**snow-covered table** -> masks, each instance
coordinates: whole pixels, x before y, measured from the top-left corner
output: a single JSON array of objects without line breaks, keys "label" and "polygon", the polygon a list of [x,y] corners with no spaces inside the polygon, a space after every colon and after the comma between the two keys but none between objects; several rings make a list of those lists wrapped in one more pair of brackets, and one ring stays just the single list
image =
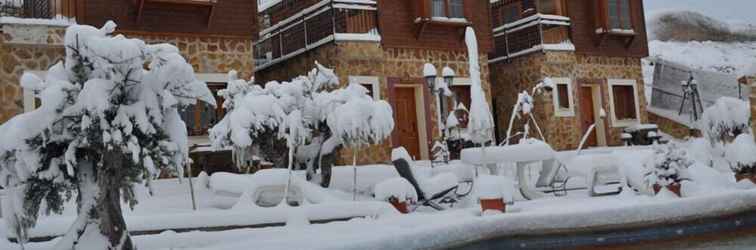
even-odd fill
[{"label": "snow-covered table", "polygon": [[479,166],[483,166],[507,162],[516,163],[513,165],[504,165],[507,166],[516,166],[516,172],[518,183],[518,187],[524,198],[529,199],[535,199],[543,197],[543,193],[534,189],[529,183],[526,173],[526,167],[532,164],[540,162],[542,165],[542,170],[538,180],[535,186],[548,185],[555,175],[559,165],[556,158],[556,153],[549,145],[544,142],[536,140],[530,140],[521,144],[503,146],[480,148],[472,148],[464,149],[461,154],[461,160],[465,163]]}]

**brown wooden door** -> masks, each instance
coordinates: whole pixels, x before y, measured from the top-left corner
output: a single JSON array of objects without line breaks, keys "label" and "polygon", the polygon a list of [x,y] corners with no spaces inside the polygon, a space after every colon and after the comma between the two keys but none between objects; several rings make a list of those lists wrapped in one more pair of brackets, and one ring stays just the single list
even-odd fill
[{"label": "brown wooden door", "polygon": [[[592,125],[596,122],[595,117],[592,87],[581,87],[579,92],[580,100],[580,114],[581,130],[582,132],[581,137],[585,134],[590,127]],[[585,147],[596,146],[598,145],[596,133],[596,129],[595,127],[586,141]]]},{"label": "brown wooden door", "polygon": [[415,89],[399,87],[395,89],[395,97],[393,102],[393,106],[396,124],[395,131],[397,134],[398,143],[395,143],[395,146],[404,146],[414,159],[420,159],[419,135],[415,96]]}]

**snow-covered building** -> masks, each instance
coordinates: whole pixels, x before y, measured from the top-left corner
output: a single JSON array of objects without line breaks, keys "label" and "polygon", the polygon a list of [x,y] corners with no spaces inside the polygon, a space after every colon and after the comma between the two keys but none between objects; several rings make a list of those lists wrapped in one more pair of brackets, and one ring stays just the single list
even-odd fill
[{"label": "snow-covered building", "polygon": [[[450,0],[446,1],[428,0],[309,0],[301,1],[279,0],[258,0],[261,29],[258,40],[255,44],[255,76],[258,84],[273,80],[286,80],[305,73],[313,67],[315,61],[335,70],[342,84],[355,83],[364,85],[375,99],[387,100],[392,106],[396,123],[392,137],[383,144],[361,150],[358,154],[358,163],[387,162],[391,147],[404,146],[415,159],[429,159],[433,140],[439,138],[435,98],[430,92],[423,78],[424,63],[432,63],[439,73],[446,72],[439,69],[448,65],[457,75],[450,87],[466,106],[470,107],[470,82],[468,59],[464,36],[466,27],[474,27],[480,45],[479,50],[483,89],[489,94],[487,54],[491,47],[490,19],[488,13],[489,0]],[[342,163],[351,163],[352,153],[347,149],[342,149],[339,159]]]},{"label": "snow-covered building", "polygon": [[503,140],[507,131],[510,114],[519,92],[529,90],[545,78],[551,78],[555,85],[553,89],[535,96],[535,116],[549,144],[560,150],[577,148],[583,135],[591,125],[596,124],[596,130],[587,141],[587,146],[621,145],[621,135],[625,127],[646,123],[647,119],[641,59],[649,55],[642,0],[495,0],[491,2],[494,49],[489,58],[494,107],[497,119],[498,140]]},{"label": "snow-covered building", "polygon": [[[33,109],[36,105],[32,94],[23,92],[17,81],[23,72],[41,72],[63,58],[64,54],[62,39],[65,28],[72,23],[86,24],[99,27],[109,20],[113,20],[117,25],[116,33],[138,38],[150,43],[166,42],[176,45],[197,73],[199,79],[205,81],[213,91],[225,88],[226,73],[231,70],[238,70],[240,77],[251,78],[254,69],[252,43],[257,33],[256,5],[254,1],[240,0],[137,0],[133,1],[111,0],[25,0],[28,4],[21,5],[22,11],[16,11],[0,18],[0,124],[16,114]],[[222,116],[223,108],[202,107],[192,107],[183,113],[190,135],[206,135],[208,128]]]}]

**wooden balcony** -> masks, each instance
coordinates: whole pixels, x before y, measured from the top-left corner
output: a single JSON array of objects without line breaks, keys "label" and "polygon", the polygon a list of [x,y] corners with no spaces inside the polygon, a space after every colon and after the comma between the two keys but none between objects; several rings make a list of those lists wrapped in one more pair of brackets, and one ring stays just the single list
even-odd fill
[{"label": "wooden balcony", "polygon": [[23,18],[28,18],[49,19],[57,16],[72,17],[76,17],[79,12],[83,11],[83,0],[0,0],[0,16],[7,16]]},{"label": "wooden balcony", "polygon": [[562,16],[537,14],[494,28],[494,51],[489,57],[491,63],[507,60],[523,55],[535,52],[547,50],[570,50],[574,51],[574,46],[572,46],[570,36],[570,19]]},{"label": "wooden balcony", "polygon": [[262,70],[272,65],[333,41],[355,41],[378,42],[380,38],[377,28],[377,22],[376,3],[367,1],[358,3],[341,3],[337,0],[326,0],[280,21],[259,33],[261,40],[254,44],[255,54],[256,71]]}]

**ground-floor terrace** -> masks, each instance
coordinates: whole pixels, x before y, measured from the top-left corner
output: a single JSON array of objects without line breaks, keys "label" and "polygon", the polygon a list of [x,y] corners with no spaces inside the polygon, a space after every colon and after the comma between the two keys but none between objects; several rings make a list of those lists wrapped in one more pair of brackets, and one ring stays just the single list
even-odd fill
[{"label": "ground-floor terrace", "polygon": [[[516,57],[493,61],[490,65],[495,117],[497,117],[497,138],[500,142],[506,139],[513,107],[518,99],[518,94],[526,91],[532,95],[534,107],[532,112],[538,127],[542,130],[545,140],[555,148],[562,150],[576,149],[589,128],[596,126],[584,142],[586,147],[623,145],[622,135],[634,127],[642,128],[644,124],[649,122],[646,110],[647,103],[644,94],[644,86],[640,58],[595,56],[581,55],[567,49],[537,51]],[[552,88],[543,88],[536,92],[532,92],[535,86],[547,78],[554,84]],[[516,119],[512,131],[522,131],[525,119]],[[530,135],[538,137],[536,125],[530,123]],[[515,142],[520,138],[512,137]]]},{"label": "ground-floor terrace", "polygon": [[[614,155],[630,185],[617,195],[589,197],[583,177],[569,180],[570,191],[565,195],[549,194],[540,199],[526,200],[518,192],[508,193],[506,211],[502,214],[482,215],[472,193],[442,212],[421,206],[408,214],[401,214],[388,203],[374,197],[377,184],[398,175],[390,165],[370,165],[356,168],[336,166],[330,188],[322,188],[304,181],[302,172],[295,172],[293,184],[303,189],[303,203],[297,206],[274,205],[283,198],[281,193],[268,197],[275,202],[259,206],[260,201],[250,197],[250,189],[264,180],[269,183],[276,178],[261,178],[261,172],[253,175],[216,174],[192,179],[196,208],[194,208],[188,180],[166,179],[155,181],[151,191],[139,185],[135,192],[140,201],[133,210],[123,203],[124,217],[136,245],[141,249],[447,249],[486,249],[495,248],[518,249],[637,247],[661,247],[678,250],[680,246],[749,246],[755,239],[747,234],[756,228],[754,185],[747,181],[735,182],[732,173],[721,172],[700,164],[690,167],[692,181],[683,183],[682,198],[659,194],[655,196],[643,184],[642,163],[654,154],[650,147],[615,147],[594,149],[584,152],[584,157]],[[69,201],[62,215],[42,215],[36,227],[29,232],[33,242],[25,243],[25,249],[49,249],[67,229],[76,216],[75,201]],[[426,160],[410,163],[417,177],[423,179],[444,174],[454,174],[464,181],[474,178],[474,166],[458,161],[432,167]],[[17,249],[19,245],[6,241],[3,236],[0,240],[0,249]],[[558,152],[557,158],[568,163],[576,152]],[[588,171],[589,166],[568,164],[570,171],[575,173]],[[511,176],[506,164],[499,164],[505,176]],[[0,233],[9,233],[0,217]],[[266,177],[285,177],[285,170]],[[356,197],[353,193],[353,173],[356,173]],[[534,177],[540,170],[536,167],[530,170]],[[276,181],[280,184],[287,182],[284,178]],[[486,168],[478,168],[482,175]],[[710,241],[713,236],[723,236]]]},{"label": "ground-floor terrace", "polygon": [[[384,48],[376,41],[341,41],[337,40],[286,59],[260,67],[255,72],[256,82],[261,83],[274,80],[285,81],[304,74],[314,67],[315,60],[326,67],[334,69],[340,80],[342,86],[353,83],[362,85],[367,88],[374,99],[386,100],[392,105],[395,121],[395,127],[392,136],[381,144],[360,149],[357,154],[357,164],[389,162],[390,149],[401,146],[405,147],[414,159],[430,159],[433,141],[440,138],[437,98],[430,90],[423,77],[423,66],[427,63],[433,64],[437,69],[440,79],[443,67],[449,67],[456,75],[449,89],[454,93],[455,97],[444,97],[442,102],[445,111],[441,121],[445,124],[447,115],[455,105],[460,103],[470,108],[470,82],[467,50],[433,50],[417,48]],[[480,54],[482,87],[490,99],[489,73],[486,54]],[[353,155],[351,148],[344,148],[340,151],[337,162],[342,164],[351,163]]]}]

